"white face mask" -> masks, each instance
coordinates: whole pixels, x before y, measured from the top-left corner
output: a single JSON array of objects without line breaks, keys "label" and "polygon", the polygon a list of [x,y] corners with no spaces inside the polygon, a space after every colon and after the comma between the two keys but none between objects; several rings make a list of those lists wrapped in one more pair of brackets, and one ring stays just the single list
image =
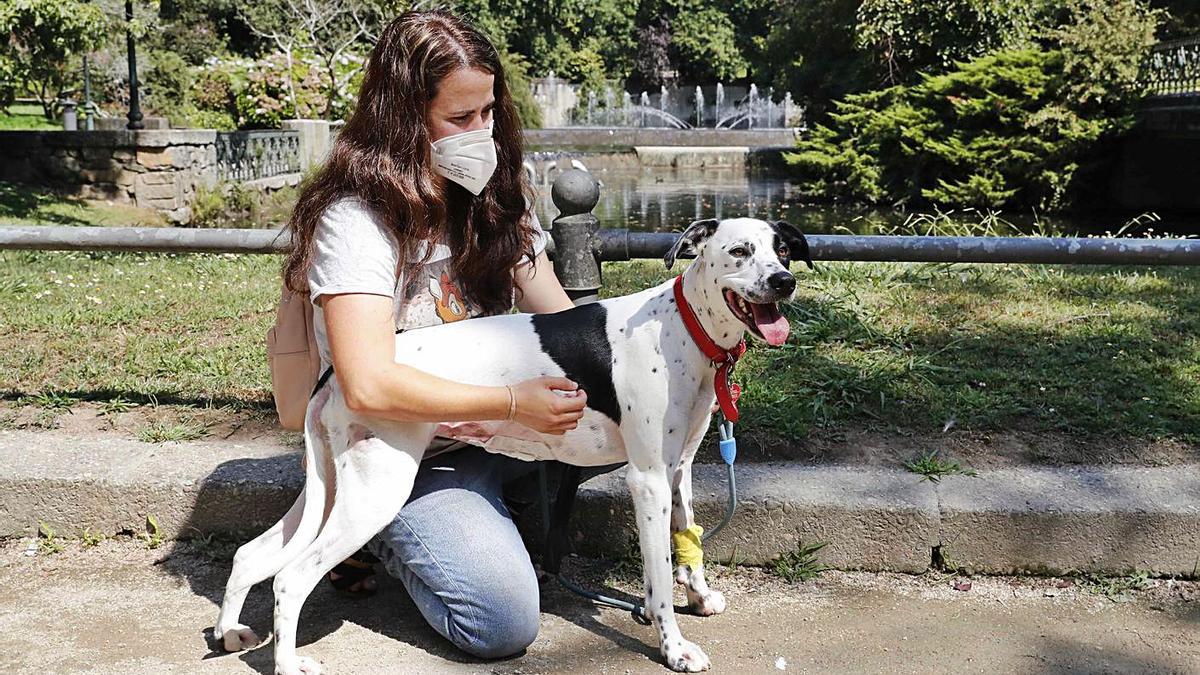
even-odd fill
[{"label": "white face mask", "polygon": [[492,139],[492,130],[490,124],[487,128],[466,132],[444,137],[431,144],[431,155],[436,173],[459,184],[475,195],[479,194],[487,184],[497,165],[495,145]]}]

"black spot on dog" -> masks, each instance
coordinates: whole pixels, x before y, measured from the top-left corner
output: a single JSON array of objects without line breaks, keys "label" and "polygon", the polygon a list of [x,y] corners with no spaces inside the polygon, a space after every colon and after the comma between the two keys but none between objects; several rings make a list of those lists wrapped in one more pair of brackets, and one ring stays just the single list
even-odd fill
[{"label": "black spot on dog", "polygon": [[669,428],[668,430],[668,434],[673,434],[673,428]]},{"label": "black spot on dog", "polygon": [[607,309],[599,303],[588,303],[568,310],[551,314],[539,314],[532,317],[532,325],[539,338],[543,350],[564,372],[565,377],[574,380],[587,394],[587,407],[606,415],[619,425],[621,416],[612,374],[612,367],[615,363],[611,345],[606,333]]},{"label": "black spot on dog", "polygon": [[666,515],[668,510],[666,507],[663,507],[662,512],[663,515]]},{"label": "black spot on dog", "polygon": [[657,373],[657,367],[653,367],[652,369],[652,373]]},{"label": "black spot on dog", "polygon": [[660,609],[665,609],[665,602],[661,603],[660,604]]}]

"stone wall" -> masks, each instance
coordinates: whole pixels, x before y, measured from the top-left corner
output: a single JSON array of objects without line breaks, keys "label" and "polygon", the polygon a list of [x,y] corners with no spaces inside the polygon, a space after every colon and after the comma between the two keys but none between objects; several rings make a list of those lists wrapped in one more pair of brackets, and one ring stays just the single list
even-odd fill
[{"label": "stone wall", "polygon": [[191,216],[190,205],[198,186],[213,187],[217,181],[216,132],[209,130],[120,131],[0,131],[0,181],[33,184],[90,199],[103,199],[158,210],[175,222],[186,222]]}]

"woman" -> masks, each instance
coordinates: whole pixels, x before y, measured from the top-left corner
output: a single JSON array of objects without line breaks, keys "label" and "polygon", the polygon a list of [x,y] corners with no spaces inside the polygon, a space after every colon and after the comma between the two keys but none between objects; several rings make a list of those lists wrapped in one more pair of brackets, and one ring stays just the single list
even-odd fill
[{"label": "woman", "polygon": [[[576,427],[587,396],[566,378],[540,378],[498,388],[451,382],[394,362],[394,332],[509,311],[515,296],[522,312],[554,312],[572,307],[543,252],[546,238],[530,208],[532,197],[523,172],[519,123],[495,48],[475,27],[445,11],[404,13],[383,31],[369,58],[355,112],[340,133],[324,166],[304,188],[291,220],[295,246],[285,266],[285,282],[293,289],[308,288],[314,304],[316,338],[323,361],[333,366],[349,407],[358,413],[407,421],[438,422],[514,419],[540,432],[561,434]],[[538,629],[538,585],[532,565],[503,501],[505,484],[533,470],[533,465],[439,439],[427,452],[411,496],[392,523],[368,545],[390,574],[401,579],[426,620],[453,644],[476,657],[500,657],[520,652],[533,641]],[[334,583],[358,582],[363,575],[342,564]]]}]

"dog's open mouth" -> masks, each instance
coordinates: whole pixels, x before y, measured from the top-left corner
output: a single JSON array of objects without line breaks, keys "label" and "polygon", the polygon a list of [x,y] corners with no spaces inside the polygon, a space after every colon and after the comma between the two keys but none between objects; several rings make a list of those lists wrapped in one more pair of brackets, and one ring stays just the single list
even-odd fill
[{"label": "dog's open mouth", "polygon": [[778,346],[784,344],[789,333],[789,323],[779,310],[777,303],[751,303],[727,288],[724,292],[724,297],[727,304],[736,317],[740,320],[756,335],[772,346]]}]

